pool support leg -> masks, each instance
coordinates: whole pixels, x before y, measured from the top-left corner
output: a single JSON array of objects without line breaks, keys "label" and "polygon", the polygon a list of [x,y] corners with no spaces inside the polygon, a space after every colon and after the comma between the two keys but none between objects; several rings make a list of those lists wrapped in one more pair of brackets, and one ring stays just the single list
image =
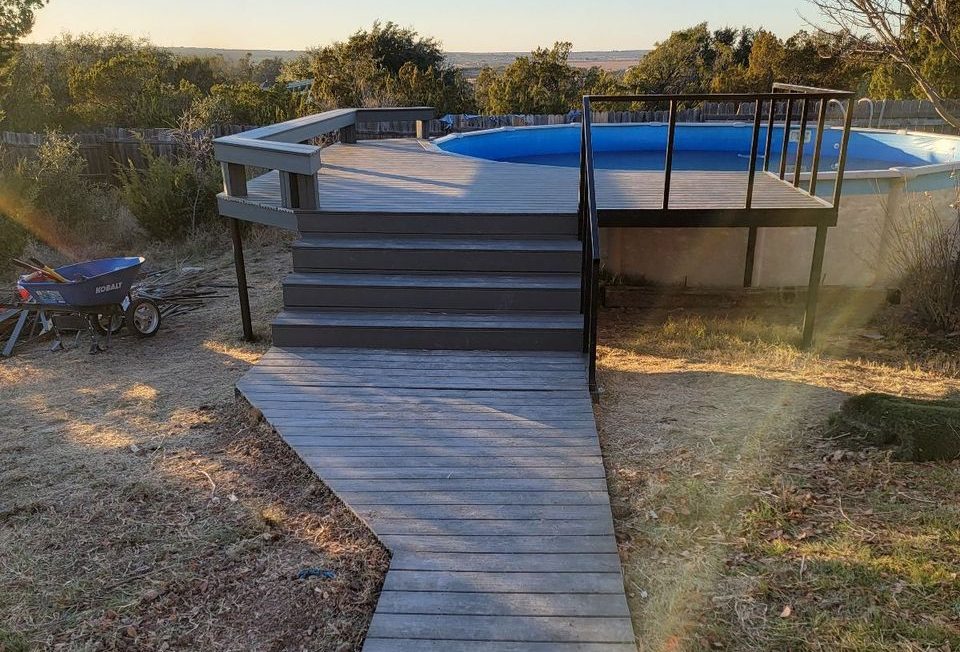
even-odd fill
[{"label": "pool support leg", "polygon": [[235,268],[237,277],[243,334],[243,339],[248,342],[255,341],[252,325],[249,300],[241,233],[239,219],[230,218]]},{"label": "pool support leg", "polygon": [[814,332],[819,292],[821,281],[827,231],[827,226],[821,224],[816,227],[816,234],[809,280],[802,334],[802,347],[807,350],[812,346],[814,338]]},{"label": "pool support leg", "polygon": [[743,287],[748,288],[752,287],[754,274],[755,257],[755,253],[758,231],[757,227],[748,227],[748,237],[743,282]]}]

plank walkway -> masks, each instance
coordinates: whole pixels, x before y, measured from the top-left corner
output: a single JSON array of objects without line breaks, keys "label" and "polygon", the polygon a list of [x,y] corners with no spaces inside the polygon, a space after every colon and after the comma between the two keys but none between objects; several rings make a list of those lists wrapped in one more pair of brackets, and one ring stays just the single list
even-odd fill
[{"label": "plank walkway", "polygon": [[365,652],[446,652],[491,651],[626,652],[636,650],[624,590],[600,449],[581,355],[573,352],[420,351],[320,348],[273,348],[238,382],[238,389],[312,469],[368,525],[394,554],[364,648]]},{"label": "plank walkway", "polygon": [[[333,145],[323,150],[319,182],[320,210],[324,212],[491,213],[576,213],[579,170],[570,168],[491,161],[437,151],[428,144],[414,139],[394,140],[364,141],[351,145]],[[743,209],[746,194],[747,172],[674,171],[671,178],[671,209]],[[599,208],[659,209],[662,201],[663,173],[659,171],[600,170],[596,170]],[[823,208],[824,203],[767,174],[757,173],[753,208]],[[248,197],[223,199],[227,202],[282,212],[278,172],[271,172],[248,182]]]}]

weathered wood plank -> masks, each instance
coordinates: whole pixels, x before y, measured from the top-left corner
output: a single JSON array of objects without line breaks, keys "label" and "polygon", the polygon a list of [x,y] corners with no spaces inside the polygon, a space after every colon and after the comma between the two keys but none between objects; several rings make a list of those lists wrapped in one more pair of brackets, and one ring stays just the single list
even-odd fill
[{"label": "weathered wood plank", "polygon": [[[629,615],[627,604],[623,594],[572,594],[516,593],[499,594],[493,593],[417,592],[383,591],[377,610],[386,613],[410,613],[460,615],[497,615],[546,616],[621,617]],[[444,555],[433,555],[440,558]]]},{"label": "weathered wood plank", "polygon": [[506,520],[480,519],[476,520],[442,519],[393,519],[374,517],[367,519],[372,528],[381,536],[388,535],[488,535],[511,536],[538,535],[589,535],[606,534],[613,535],[613,524],[611,518],[583,519],[579,520],[567,519],[546,520],[534,519],[523,520],[517,519]]},{"label": "weathered wood plank", "polygon": [[432,468],[456,469],[469,468],[501,468],[505,466],[520,468],[549,468],[558,467],[577,468],[587,465],[603,465],[599,452],[591,455],[573,454],[562,455],[514,456],[509,454],[485,456],[446,453],[427,455],[421,453],[400,457],[381,453],[356,456],[330,453],[322,455],[297,449],[308,464],[324,468]]},{"label": "weathered wood plank", "polygon": [[355,512],[362,517],[368,519],[409,519],[415,521],[442,519],[505,520],[513,519],[530,520],[573,520],[594,519],[607,520],[611,518],[610,509],[605,505],[416,505],[387,505],[376,504],[355,507]]},{"label": "weathered wood plank", "polygon": [[623,589],[622,575],[619,571],[610,573],[585,572],[538,572],[446,571],[424,571],[390,570],[382,590],[391,591],[471,592],[490,593],[511,593],[614,594],[619,595]]},{"label": "weathered wood plank", "polygon": [[393,550],[445,553],[506,553],[577,554],[616,553],[616,544],[614,538],[607,535],[585,536],[576,535],[564,536],[519,536],[507,537],[492,535],[459,535],[455,536],[419,535],[386,535],[381,539]]},{"label": "weathered wood plank", "polygon": [[606,477],[604,470],[598,463],[585,467],[581,466],[569,467],[520,467],[497,465],[490,467],[434,467],[364,468],[329,466],[319,463],[310,463],[311,467],[319,476],[329,480],[344,479],[362,480],[367,479],[421,479],[444,478],[477,479],[550,478],[566,478],[581,479]]},{"label": "weathered wood plank", "polygon": [[550,642],[557,641],[599,643],[618,643],[633,641],[632,627],[629,618],[577,618],[573,617],[523,616],[422,615],[412,618],[404,614],[378,614],[374,616],[368,635],[374,638],[396,638],[431,639],[446,638],[456,640],[501,641],[527,641]]},{"label": "weathered wood plank", "polygon": [[601,492],[606,490],[606,480],[602,478],[594,479],[566,479],[544,478],[508,479],[451,479],[399,480],[366,479],[362,480],[338,480],[335,484],[338,491],[347,491],[416,492],[485,491],[495,487],[499,492],[516,491],[574,491]]},{"label": "weathered wood plank", "polygon": [[565,642],[530,642],[472,641],[441,639],[434,640],[368,637],[363,648],[363,652],[636,652],[636,645],[632,643],[587,643]]},{"label": "weathered wood plank", "polygon": [[594,572],[621,573],[619,555],[610,554],[490,554],[423,553],[403,551],[395,553],[391,560],[390,566],[391,570],[425,571],[479,571],[520,572]]}]

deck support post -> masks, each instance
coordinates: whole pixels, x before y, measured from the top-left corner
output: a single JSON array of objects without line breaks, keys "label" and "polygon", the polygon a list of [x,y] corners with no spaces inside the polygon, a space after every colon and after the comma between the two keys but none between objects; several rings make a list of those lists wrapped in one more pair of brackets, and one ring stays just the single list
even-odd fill
[{"label": "deck support post", "polygon": [[244,165],[233,163],[222,162],[221,166],[224,183],[224,190],[227,195],[233,197],[247,197],[247,189],[246,170]]},{"label": "deck support post", "polygon": [[821,224],[817,226],[807,294],[802,336],[802,348],[807,349],[813,345],[815,323],[822,272],[827,232],[827,226]]},{"label": "deck support post", "polygon": [[232,240],[233,244],[235,269],[237,277],[243,335],[243,339],[248,342],[255,341],[252,324],[244,259],[240,226],[240,221],[234,218],[230,218]]},{"label": "deck support post", "polygon": [[416,120],[416,138],[423,140],[429,138],[429,121],[421,120]]},{"label": "deck support post", "polygon": [[281,171],[280,175],[281,195],[282,204],[286,208],[305,210],[317,210],[319,206],[318,187],[316,175],[307,175]]},{"label": "deck support post", "polygon": [[748,235],[743,282],[743,287],[748,288],[752,287],[754,274],[756,244],[757,243],[758,227],[752,226],[748,228]]},{"label": "deck support post", "polygon": [[355,144],[357,141],[357,135],[356,124],[352,124],[339,129],[339,138],[341,143],[346,144]]}]

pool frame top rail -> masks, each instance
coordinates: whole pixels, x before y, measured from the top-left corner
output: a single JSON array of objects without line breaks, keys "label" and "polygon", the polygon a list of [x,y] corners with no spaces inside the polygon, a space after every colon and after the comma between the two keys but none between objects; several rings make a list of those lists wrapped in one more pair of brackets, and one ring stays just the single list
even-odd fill
[{"label": "pool frame top rail", "polygon": [[[748,235],[743,287],[752,286],[758,227],[815,227],[816,231],[802,334],[802,347],[812,346],[818,290],[821,282],[827,227],[836,226],[851,129],[855,96],[853,92],[774,82],[770,93],[592,95],[584,96],[582,125],[578,211],[583,257],[583,275],[581,289],[581,310],[584,320],[583,352],[587,358],[589,386],[592,395],[597,393],[596,369],[597,321],[599,306],[600,252],[598,232],[600,227],[668,228],[747,227]],[[671,208],[671,186],[678,110],[682,105],[703,101],[754,102],[753,122],[745,198],[741,208],[694,207]],[[592,132],[593,106],[600,103],[628,103],[667,104],[669,108],[661,203],[659,208],[641,207],[602,208],[598,202]],[[831,103],[838,103],[844,114],[836,174],[831,202],[816,196],[827,111]],[[774,179],[812,200],[806,206],[754,207],[758,157],[760,153],[760,134],[765,104],[767,108],[767,121],[761,173]],[[807,130],[813,104],[815,108],[816,123],[810,173],[805,187],[801,186]],[[778,103],[784,105],[780,154],[776,172],[770,171]],[[794,168],[791,179],[787,173],[789,146],[793,140],[792,121],[797,108],[799,112]]]}]

